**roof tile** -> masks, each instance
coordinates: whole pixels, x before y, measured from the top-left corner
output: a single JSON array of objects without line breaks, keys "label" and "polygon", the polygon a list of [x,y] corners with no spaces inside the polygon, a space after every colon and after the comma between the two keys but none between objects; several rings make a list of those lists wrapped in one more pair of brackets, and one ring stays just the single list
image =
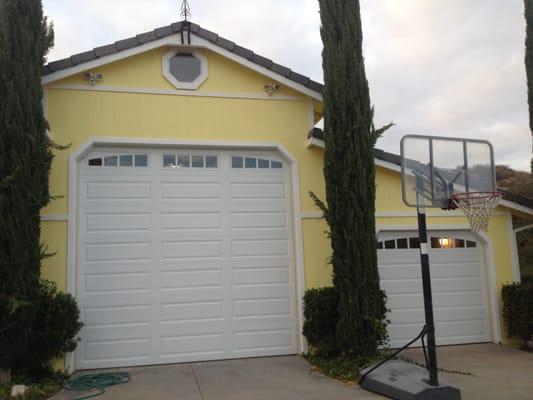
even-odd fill
[{"label": "roof tile", "polygon": [[66,59],[61,59],[47,64],[47,65],[52,73],[53,72],[63,69],[71,67],[74,65],[72,62],[71,58],[64,58]]},{"label": "roof tile", "polygon": [[106,45],[95,48],[94,51],[96,57],[101,57],[109,55],[117,52],[117,48],[116,48],[115,44],[108,44],[110,45]]},{"label": "roof tile", "polygon": [[201,27],[197,24],[190,22],[189,23],[190,27],[190,31],[194,33],[198,33],[200,28]]},{"label": "roof tile", "polygon": [[324,89],[324,88],[323,84],[321,84],[315,81],[311,80],[310,80],[308,84],[308,87],[312,90],[322,93]]},{"label": "roof tile", "polygon": [[226,50],[233,51],[234,47],[235,49],[235,44],[234,42],[219,36],[218,35],[216,42],[217,45],[226,49]]},{"label": "roof tile", "polygon": [[155,31],[150,31],[143,33],[136,36],[137,39],[140,44],[143,44],[157,39],[157,35],[156,35]]},{"label": "roof tile", "polygon": [[180,32],[182,29],[182,25],[183,27],[181,20],[180,22],[176,22],[171,24],[171,26],[174,32]]},{"label": "roof tile", "polygon": [[119,52],[120,51],[125,50],[134,47],[138,46],[139,44],[137,37],[131,37],[126,39],[115,42],[115,45]]},{"label": "roof tile", "polygon": [[158,38],[160,38],[168,36],[174,33],[173,31],[173,27],[171,25],[167,25],[169,26],[166,26],[158,28],[155,29],[155,33]]},{"label": "roof tile", "polygon": [[238,45],[235,45],[233,51],[236,54],[247,59],[251,59],[252,58],[254,54],[253,51]]},{"label": "roof tile", "polygon": [[89,50],[91,51],[88,51],[71,56],[71,60],[74,65],[76,65],[96,59],[96,56],[94,50]]},{"label": "roof tile", "polygon": [[269,59],[254,53],[252,58],[251,61],[257,64],[266,68],[270,68],[273,64],[273,61]]},{"label": "roof tile", "polygon": [[291,71],[289,78],[290,79],[305,86],[307,86],[311,80],[310,79],[310,78],[301,74],[299,74],[293,71]]},{"label": "roof tile", "polygon": [[212,42],[216,42],[218,35],[215,33],[206,29],[199,27],[198,35],[201,37],[206,39]]},{"label": "roof tile", "polygon": [[283,76],[288,77],[292,71],[288,68],[276,63],[273,63],[270,69],[274,72]]}]

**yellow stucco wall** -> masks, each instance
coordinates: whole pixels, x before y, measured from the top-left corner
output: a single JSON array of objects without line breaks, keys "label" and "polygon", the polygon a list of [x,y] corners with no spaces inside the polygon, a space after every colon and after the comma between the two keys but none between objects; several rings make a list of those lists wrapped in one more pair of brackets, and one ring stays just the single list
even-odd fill
[{"label": "yellow stucco wall", "polygon": [[[46,85],[46,107],[53,139],[58,144],[71,146],[68,150],[56,151],[50,181],[51,194],[64,197],[54,200],[42,213],[46,215],[66,215],[68,199],[68,157],[92,137],[122,137],[135,138],[256,142],[278,142],[299,161],[301,199],[305,274],[305,284],[307,288],[331,284],[331,268],[328,264],[329,244],[324,232],[328,229],[325,222],[311,214],[318,212],[308,194],[313,190],[319,197],[324,198],[322,170],[323,150],[314,147],[306,148],[306,136],[309,129],[309,114],[312,106],[315,118],[322,105],[283,85],[278,95],[270,99],[246,98],[246,94],[257,97],[265,94],[262,86],[272,80],[209,51],[203,50],[209,61],[209,79],[195,92],[204,96],[127,93],[113,91],[110,87],[156,89],[170,89],[174,88],[161,76],[161,57],[168,49],[160,48],[92,70],[103,73],[106,91],[94,91],[80,74]],[[379,167],[377,171],[377,226],[416,226],[415,218],[404,213],[413,211],[401,202],[399,173]],[[44,261],[43,277],[56,281],[61,289],[67,290],[67,221],[43,221],[43,241],[58,254]],[[507,213],[493,217],[488,236],[494,244],[494,260],[498,289],[503,283],[512,281],[512,260],[508,224],[511,213]],[[429,218],[429,225],[466,225],[466,219],[457,213],[448,216]],[[397,216],[378,216],[384,212],[400,212]]]}]

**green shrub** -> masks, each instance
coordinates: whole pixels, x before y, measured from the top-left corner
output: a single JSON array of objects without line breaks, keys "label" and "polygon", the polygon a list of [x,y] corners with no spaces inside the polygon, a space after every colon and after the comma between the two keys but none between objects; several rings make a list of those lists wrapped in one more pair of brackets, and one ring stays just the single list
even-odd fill
[{"label": "green shrub", "polygon": [[42,280],[38,296],[35,300],[34,305],[36,309],[36,317],[32,326],[29,344],[25,351],[17,356],[12,369],[17,373],[23,373],[32,376],[37,376],[48,373],[53,359],[61,357],[66,353],[75,350],[78,342],[77,335],[83,325],[79,319],[79,311],[76,301],[72,295],[58,291],[54,283]]},{"label": "green shrub", "polygon": [[533,282],[505,285],[502,290],[503,306],[503,314],[509,337],[514,336],[527,340],[533,336]]},{"label": "green shrub", "polygon": [[338,308],[339,297],[334,287],[326,287],[317,289],[310,289],[305,292],[304,299],[304,318],[303,333],[307,340],[311,350],[321,355],[328,356],[333,356],[338,354],[338,348],[336,338],[336,326],[339,317]]}]

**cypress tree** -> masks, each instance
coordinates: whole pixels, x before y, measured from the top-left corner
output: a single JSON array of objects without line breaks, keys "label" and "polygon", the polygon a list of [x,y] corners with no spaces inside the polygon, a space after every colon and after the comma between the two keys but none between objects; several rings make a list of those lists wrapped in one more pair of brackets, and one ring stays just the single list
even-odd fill
[{"label": "cypress tree", "polygon": [[375,231],[375,173],[373,148],[378,137],[389,126],[376,130],[373,125],[373,110],[371,106],[362,50],[362,33],[359,0],[319,0],[321,21],[321,33],[323,44],[324,98],[325,108],[324,113],[325,151],[324,170],[327,206],[311,193],[318,206],[322,209],[329,228],[332,250],[333,284],[339,295],[339,318],[336,328],[336,336],[339,348],[346,355],[367,357],[375,354],[378,346],[386,338],[385,307],[385,298],[380,286],[378,270]]},{"label": "cypress tree", "polygon": [[41,262],[44,255],[43,248],[40,243],[40,210],[49,202],[48,177],[52,159],[51,144],[46,134],[47,124],[43,116],[42,102],[41,70],[47,52],[53,41],[52,29],[43,16],[41,0],[0,0],[0,220],[0,367],[10,368],[17,354],[24,351],[31,333],[31,327],[35,312],[34,301],[38,294]]},{"label": "cypress tree", "polygon": [[[524,0],[525,10],[526,27],[525,50],[525,64],[527,80],[528,96],[529,124],[531,134],[533,135],[533,0]],[[533,173],[533,157],[530,164],[531,173]]]}]

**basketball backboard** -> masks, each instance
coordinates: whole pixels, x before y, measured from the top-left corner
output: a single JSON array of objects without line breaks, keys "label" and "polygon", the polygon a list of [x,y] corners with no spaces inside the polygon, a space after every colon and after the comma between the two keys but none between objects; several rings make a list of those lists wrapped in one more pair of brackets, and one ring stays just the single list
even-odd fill
[{"label": "basketball backboard", "polygon": [[413,135],[406,135],[401,139],[402,181],[402,191],[403,201],[409,206],[415,207],[419,206],[449,209],[451,196],[458,193],[485,192],[496,192],[496,180],[494,164],[494,157],[492,145],[488,141],[471,139]]}]

